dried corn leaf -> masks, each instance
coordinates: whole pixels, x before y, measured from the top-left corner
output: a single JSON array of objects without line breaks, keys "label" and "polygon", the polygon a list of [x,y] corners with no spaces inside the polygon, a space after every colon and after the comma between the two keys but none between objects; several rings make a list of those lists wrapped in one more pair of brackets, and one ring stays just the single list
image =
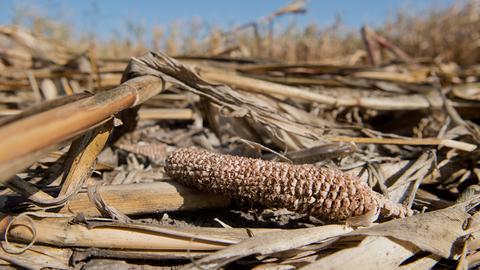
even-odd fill
[{"label": "dried corn leaf", "polygon": [[353,230],[341,225],[327,225],[325,226],[268,233],[248,239],[219,251],[213,254],[199,260],[185,267],[184,270],[201,268],[207,270],[214,269],[218,269],[223,266],[238,259],[248,256],[257,254],[266,255],[278,252],[289,250],[310,244],[327,240],[346,234]]},{"label": "dried corn leaf", "polygon": [[366,228],[356,230],[350,234],[355,235],[386,236],[409,242],[419,247],[421,250],[428,251],[445,258],[456,258],[461,252],[462,246],[461,241],[463,237],[469,233],[464,227],[470,216],[466,211],[469,207],[469,203],[461,203],[445,209],[419,214],[406,218],[393,220]]},{"label": "dried corn leaf", "polygon": [[[151,53],[139,59],[134,58],[128,70],[126,76],[131,77],[143,75],[154,75],[170,83],[199,95],[207,98],[214,103],[224,107],[222,113],[231,117],[246,117],[265,126],[265,129],[270,131],[278,139],[284,143],[287,140],[284,136],[290,136],[294,140],[306,140],[311,143],[322,140],[320,135],[324,132],[320,128],[304,122],[290,120],[286,113],[280,111],[273,106],[271,101],[264,99],[259,99],[252,95],[235,91],[229,87],[224,85],[214,85],[205,81],[192,72],[190,69],[177,61],[165,55],[158,53]],[[297,143],[287,144],[298,149],[302,145]],[[282,137],[281,132],[286,132]]]},{"label": "dried corn leaf", "polygon": [[368,236],[356,247],[343,249],[331,255],[325,257],[300,269],[302,270],[339,269],[395,269],[406,259],[413,255],[418,250],[415,246],[409,243],[399,241],[395,241],[386,237],[376,237]]}]

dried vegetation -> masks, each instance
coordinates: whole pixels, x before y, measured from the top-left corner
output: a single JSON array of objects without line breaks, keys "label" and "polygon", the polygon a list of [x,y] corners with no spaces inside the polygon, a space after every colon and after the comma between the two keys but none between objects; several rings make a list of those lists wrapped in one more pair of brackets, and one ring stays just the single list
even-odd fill
[{"label": "dried vegetation", "polygon": [[104,269],[343,269],[471,269],[480,262],[478,205],[480,201],[479,127],[480,87],[480,14],[478,1],[458,2],[449,7],[420,16],[400,14],[393,20],[376,29],[365,26],[358,32],[343,31],[340,23],[320,31],[311,25],[301,30],[293,26],[279,33],[275,23],[279,16],[307,11],[303,1],[297,1],[255,22],[249,22],[226,33],[212,28],[207,39],[198,39],[193,28],[187,40],[179,41],[173,28],[166,37],[156,28],[153,45],[158,52],[145,53],[145,43],[130,40],[89,44],[87,51],[70,45],[68,37],[62,42],[41,34],[43,27],[27,29],[10,25],[0,26],[0,181],[1,233],[0,266],[5,268]]}]

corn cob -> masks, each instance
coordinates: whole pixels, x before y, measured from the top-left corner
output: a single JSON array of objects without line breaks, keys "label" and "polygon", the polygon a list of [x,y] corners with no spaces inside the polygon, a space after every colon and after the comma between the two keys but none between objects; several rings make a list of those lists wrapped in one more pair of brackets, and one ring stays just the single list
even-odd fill
[{"label": "corn cob", "polygon": [[412,214],[411,210],[390,201],[384,198],[354,176],[332,168],[321,168],[310,165],[297,165],[214,153],[195,148],[184,148],[175,151],[167,157],[165,169],[167,174],[173,179],[185,185],[202,190],[239,198],[268,207],[284,207],[292,211],[309,214],[324,220],[344,220],[351,217],[360,216],[381,210],[384,216],[396,216],[401,217]]}]

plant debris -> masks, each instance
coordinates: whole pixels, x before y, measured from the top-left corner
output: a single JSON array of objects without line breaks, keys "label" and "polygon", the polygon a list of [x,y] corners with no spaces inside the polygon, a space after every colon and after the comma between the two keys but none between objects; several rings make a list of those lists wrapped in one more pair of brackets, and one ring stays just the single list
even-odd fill
[{"label": "plant debris", "polygon": [[0,267],[35,269],[346,269],[470,269],[480,264],[479,225],[480,73],[478,43],[480,15],[472,13],[474,0],[431,14],[432,20],[399,20],[374,29],[365,25],[354,42],[344,42],[353,36],[338,36],[329,30],[318,37],[307,33],[299,39],[273,33],[273,25],[279,16],[304,13],[308,7],[304,1],[295,1],[270,15],[225,32],[212,33],[210,48],[204,52],[192,50],[178,56],[173,43],[166,50],[125,49],[128,59],[117,53],[114,58],[94,46],[82,51],[17,26],[0,26],[0,230],[1,234]]}]

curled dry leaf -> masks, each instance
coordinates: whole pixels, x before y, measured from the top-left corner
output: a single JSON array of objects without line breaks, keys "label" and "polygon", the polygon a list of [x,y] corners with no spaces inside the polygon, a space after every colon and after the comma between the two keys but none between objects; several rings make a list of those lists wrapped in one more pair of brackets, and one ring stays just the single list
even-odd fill
[{"label": "curled dry leaf", "polygon": [[[241,117],[246,116],[264,127],[265,129],[275,141],[279,141],[291,148],[298,149],[304,145],[311,146],[320,141],[324,141],[321,136],[324,132],[319,126],[294,119],[293,121],[285,112],[280,110],[270,101],[264,98],[260,99],[250,94],[240,93],[225,85],[218,85],[210,83],[206,81],[197,75],[189,68],[176,60],[161,53],[154,53],[152,52],[140,58],[134,58],[124,75],[130,77],[149,75],[158,76],[167,82],[178,86],[186,90],[204,97],[213,103],[223,107],[222,113],[237,117]],[[287,145],[286,141],[290,141]]]}]

